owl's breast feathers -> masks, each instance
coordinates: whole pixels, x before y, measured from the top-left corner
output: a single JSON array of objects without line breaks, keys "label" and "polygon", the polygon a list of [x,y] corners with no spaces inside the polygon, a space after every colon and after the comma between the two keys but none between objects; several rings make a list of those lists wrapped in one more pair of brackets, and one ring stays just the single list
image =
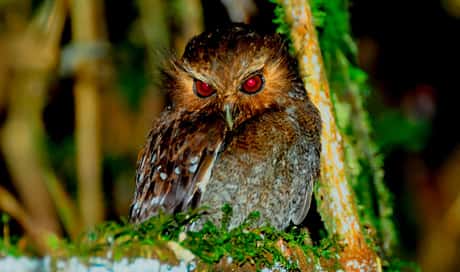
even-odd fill
[{"label": "owl's breast feathers", "polygon": [[200,116],[189,112],[175,112],[165,111],[156,126],[151,131],[145,146],[139,155],[136,178],[136,191],[130,214],[130,220],[134,222],[141,222],[156,214],[161,210],[166,213],[185,210],[190,206],[194,206],[199,199],[200,195],[199,189],[201,184],[209,179],[213,165],[224,139],[225,123],[220,117],[209,118],[205,121],[201,120]]},{"label": "owl's breast feathers", "polygon": [[139,157],[136,181],[137,188],[130,215],[131,222],[141,222],[157,214],[161,210],[168,214],[204,204],[211,207],[211,213],[218,214],[221,206],[228,203],[234,206],[234,220],[230,223],[234,226],[242,222],[249,213],[255,210],[261,211],[264,220],[270,220],[272,225],[280,229],[285,228],[291,221],[299,225],[306,215],[310,204],[313,182],[319,176],[320,130],[320,118],[316,108],[309,102],[301,101],[289,108],[264,113],[243,124],[237,131],[228,131],[224,120],[219,116],[202,116],[188,112],[176,112],[166,111],[151,132],[147,143]]}]

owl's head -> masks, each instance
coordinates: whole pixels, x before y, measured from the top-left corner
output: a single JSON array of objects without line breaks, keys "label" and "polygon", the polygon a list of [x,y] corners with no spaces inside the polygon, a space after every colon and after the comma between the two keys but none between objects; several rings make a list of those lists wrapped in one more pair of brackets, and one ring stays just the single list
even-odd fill
[{"label": "owl's head", "polygon": [[308,99],[307,95],[297,71],[297,65],[295,59],[289,55],[286,44],[279,35],[263,35],[243,24],[233,24],[231,26],[200,34],[189,41],[182,58],[172,60],[164,70],[164,85],[168,92],[173,110],[183,110],[194,113],[199,112],[205,115],[220,114],[225,120],[230,130],[236,128],[247,120],[267,111],[276,110],[281,110],[288,107],[295,100],[301,100]]}]

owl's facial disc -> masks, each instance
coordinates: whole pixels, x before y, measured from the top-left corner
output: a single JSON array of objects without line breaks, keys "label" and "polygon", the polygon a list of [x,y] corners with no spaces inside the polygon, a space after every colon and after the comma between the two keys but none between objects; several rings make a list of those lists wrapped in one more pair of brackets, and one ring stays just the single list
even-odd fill
[{"label": "owl's facial disc", "polygon": [[308,99],[297,71],[295,61],[290,55],[282,38],[277,35],[262,35],[246,27],[236,26],[231,28],[226,28],[216,31],[203,33],[195,37],[188,43],[182,58],[173,60],[165,71],[166,88],[173,106],[192,112],[198,112],[204,116],[220,116],[230,130],[234,130],[242,125],[267,111],[282,110],[286,108],[295,100],[301,100]]}]

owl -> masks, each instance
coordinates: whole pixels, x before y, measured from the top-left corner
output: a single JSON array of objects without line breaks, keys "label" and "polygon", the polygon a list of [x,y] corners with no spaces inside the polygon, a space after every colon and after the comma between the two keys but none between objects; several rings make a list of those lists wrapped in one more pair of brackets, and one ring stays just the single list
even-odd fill
[{"label": "owl", "polygon": [[172,58],[163,69],[163,87],[166,91],[170,102],[154,125],[137,161],[136,189],[130,212],[130,222],[139,223],[159,213],[174,213],[202,206],[208,207],[205,219],[218,224],[223,215],[220,207],[228,204],[233,208],[228,228],[233,228],[241,224],[251,212],[258,211],[260,215],[257,225],[269,224],[281,231],[289,225],[302,223],[310,207],[313,186],[320,173],[320,141],[321,121],[319,112],[310,100],[297,70],[297,63],[289,53],[283,39],[276,34],[264,35],[243,24],[235,24],[200,34],[189,41],[181,58]]}]

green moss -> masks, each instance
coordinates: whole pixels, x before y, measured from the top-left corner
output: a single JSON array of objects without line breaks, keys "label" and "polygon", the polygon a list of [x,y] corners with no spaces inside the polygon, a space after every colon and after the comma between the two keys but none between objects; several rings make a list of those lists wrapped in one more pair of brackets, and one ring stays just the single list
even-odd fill
[{"label": "green moss", "polygon": [[23,252],[17,247],[18,239],[13,238],[9,238],[8,240],[3,237],[0,237],[0,257],[3,256],[15,256],[15,257],[19,256],[24,255],[24,252]]},{"label": "green moss", "polygon": [[[329,259],[334,257],[333,252],[337,251],[335,240],[325,239],[320,242],[316,245],[310,245],[305,242],[308,241],[308,233],[301,229],[297,228],[293,228],[286,232],[278,231],[269,226],[258,228],[252,228],[253,223],[257,221],[259,217],[258,213],[254,211],[242,225],[229,231],[226,219],[220,227],[216,226],[209,222],[206,223],[201,231],[195,232],[188,232],[187,237],[182,243],[185,247],[189,249],[202,260],[210,264],[215,263],[225,257],[231,257],[236,264],[240,266],[248,263],[254,265],[259,269],[263,267],[270,267],[275,263],[279,263],[289,270],[298,269],[296,262],[292,262],[285,257],[279,249],[278,241],[282,240],[292,248],[297,247],[302,249],[305,255],[312,254],[318,258],[325,258]],[[229,207],[224,207],[228,215]]]},{"label": "green moss", "polygon": [[55,249],[54,255],[66,257],[73,256],[78,256],[84,258],[92,256],[97,256],[110,257],[116,259],[123,257],[155,257],[161,260],[168,256],[168,252],[161,250],[165,248],[165,243],[170,240],[177,240],[179,234],[185,227],[188,223],[199,215],[199,211],[195,211],[187,214],[182,213],[174,215],[166,215],[162,214],[138,225],[129,224],[126,219],[122,219],[118,222],[112,221],[106,222],[83,234],[74,241],[68,241],[62,240]]},{"label": "green moss", "polygon": [[392,262],[384,263],[383,266],[384,271],[389,272],[399,272],[403,271],[408,272],[418,272],[422,271],[418,264],[414,262],[406,261],[399,259],[396,258],[391,261]]},{"label": "green moss", "polygon": [[10,229],[9,225],[10,217],[8,214],[2,213],[1,216],[1,222],[2,234],[0,237],[0,256],[19,256],[24,254],[19,248],[17,245],[19,240],[17,237],[12,237],[10,234]]},{"label": "green moss", "polygon": [[[222,209],[227,218],[219,227],[207,221],[200,231],[188,231],[185,227],[201,216],[205,209],[191,211],[174,215],[158,215],[139,225],[133,225],[123,220],[119,222],[106,222],[83,234],[74,241],[61,240],[54,238],[50,240],[50,244],[54,251],[53,256],[58,257],[79,256],[83,261],[92,256],[99,256],[117,260],[123,257],[143,257],[156,258],[162,261],[172,263],[177,262],[175,255],[167,246],[168,241],[175,241],[198,257],[201,263],[209,265],[215,265],[225,258],[230,257],[236,266],[251,265],[258,270],[264,267],[272,267],[276,262],[290,271],[299,269],[298,262],[289,259],[279,250],[279,241],[283,240],[288,247],[301,249],[305,257],[309,256],[318,262],[323,259],[337,264],[336,255],[341,249],[335,238],[322,239],[319,243],[311,244],[308,234],[304,229],[294,227],[286,232],[277,230],[269,226],[257,228],[252,227],[259,217],[257,212],[252,213],[242,225],[231,230],[227,229],[232,210],[228,205]],[[181,233],[186,233],[185,238],[179,239]]]},{"label": "green moss", "polygon": [[289,41],[289,52],[291,55],[295,55],[295,50],[293,46],[291,41],[292,41],[290,33],[290,27],[287,22],[284,8],[279,2],[279,0],[269,0],[270,2],[275,4],[274,14],[274,18],[272,21],[276,26],[277,24],[276,32],[281,35],[284,36],[287,41]]}]

